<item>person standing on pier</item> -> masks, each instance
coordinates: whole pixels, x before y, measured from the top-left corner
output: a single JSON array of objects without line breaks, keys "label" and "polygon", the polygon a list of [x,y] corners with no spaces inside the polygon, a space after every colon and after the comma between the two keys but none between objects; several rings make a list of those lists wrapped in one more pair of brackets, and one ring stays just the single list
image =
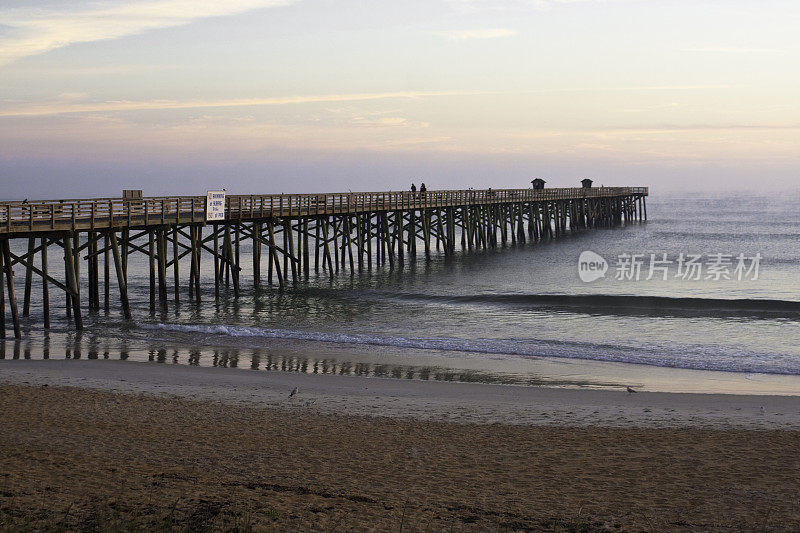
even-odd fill
[{"label": "person standing on pier", "polygon": [[413,182],[410,189],[412,193],[415,193],[417,190],[416,186]]},{"label": "person standing on pier", "polygon": [[424,182],[422,182],[419,189],[420,193],[420,194],[424,196],[427,190],[426,186]]}]

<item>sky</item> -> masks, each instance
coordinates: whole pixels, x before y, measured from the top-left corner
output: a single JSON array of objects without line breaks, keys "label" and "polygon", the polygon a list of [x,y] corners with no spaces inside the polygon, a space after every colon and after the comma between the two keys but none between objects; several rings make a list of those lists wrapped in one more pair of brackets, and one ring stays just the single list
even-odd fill
[{"label": "sky", "polygon": [[240,194],[396,190],[424,181],[429,188],[527,187],[533,177],[544,177],[550,186],[576,186],[586,176],[603,185],[649,186],[655,191],[731,189],[800,190],[800,1],[609,0],[128,0],[0,0],[0,198],[66,198],[119,195],[122,188],[144,189],[144,195],[195,194],[222,187]]}]

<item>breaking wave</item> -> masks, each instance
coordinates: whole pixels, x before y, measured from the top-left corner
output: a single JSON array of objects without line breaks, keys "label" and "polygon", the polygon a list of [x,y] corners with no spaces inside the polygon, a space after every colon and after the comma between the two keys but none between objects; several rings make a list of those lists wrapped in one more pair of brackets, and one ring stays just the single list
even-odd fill
[{"label": "breaking wave", "polygon": [[564,308],[574,311],[605,311],[611,314],[615,312],[634,311],[657,313],[663,312],[704,316],[748,315],[791,318],[800,318],[800,301],[765,299],[731,299],[622,295],[597,294],[585,295],[555,294],[505,294],[501,295],[485,294],[447,296],[420,294],[393,294],[390,296],[400,299],[446,303],[487,304]]}]

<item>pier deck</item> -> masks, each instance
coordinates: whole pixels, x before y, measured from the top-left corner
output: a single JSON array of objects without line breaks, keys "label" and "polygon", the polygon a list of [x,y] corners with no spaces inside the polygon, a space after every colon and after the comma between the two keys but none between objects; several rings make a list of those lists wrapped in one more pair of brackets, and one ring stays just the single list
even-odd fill
[{"label": "pier deck", "polygon": [[[423,193],[406,191],[338,193],[249,195],[227,195],[225,220],[250,221],[269,218],[311,216],[464,206],[487,205],[521,202],[538,202],[590,198],[605,198],[629,195],[648,196],[647,187],[602,187],[594,188],[451,190],[436,190]],[[141,227],[153,225],[197,223],[205,221],[206,196],[172,196],[125,200],[118,198],[71,199],[37,201],[0,202],[0,235],[22,236],[30,232],[53,231],[73,231],[110,228]]]}]

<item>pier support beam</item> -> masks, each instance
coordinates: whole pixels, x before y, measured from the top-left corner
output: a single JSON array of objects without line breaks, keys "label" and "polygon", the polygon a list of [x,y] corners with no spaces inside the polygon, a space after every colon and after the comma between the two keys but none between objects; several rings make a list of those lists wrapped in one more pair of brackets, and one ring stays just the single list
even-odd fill
[{"label": "pier support beam", "polygon": [[112,250],[117,278],[118,287],[120,295],[120,299],[123,309],[123,314],[124,318],[130,320],[132,316],[128,299],[127,284],[125,277],[116,233],[113,230],[109,232],[108,237],[110,237],[110,245]]},{"label": "pier support beam", "polygon": [[[10,310],[11,310],[14,334],[17,339],[21,338],[20,320],[13,280],[13,269],[10,251],[9,239],[3,239],[0,243],[0,251],[2,254],[2,266],[4,270],[6,284]],[[3,322],[2,327],[3,334],[5,337],[5,309],[1,309],[3,316]]]},{"label": "pier support beam", "polygon": [[74,316],[75,326],[80,331],[83,327],[80,304],[80,294],[78,288],[77,273],[75,267],[74,257],[70,235],[65,235],[63,242],[65,261],[65,271],[66,285],[69,289],[71,293],[70,297],[71,305],[71,309]]},{"label": "pier support beam", "polygon": [[41,237],[41,250],[40,254],[42,271],[42,299],[43,317],[44,329],[50,329],[50,306],[48,274],[48,256],[47,249],[49,243],[47,237]]}]

